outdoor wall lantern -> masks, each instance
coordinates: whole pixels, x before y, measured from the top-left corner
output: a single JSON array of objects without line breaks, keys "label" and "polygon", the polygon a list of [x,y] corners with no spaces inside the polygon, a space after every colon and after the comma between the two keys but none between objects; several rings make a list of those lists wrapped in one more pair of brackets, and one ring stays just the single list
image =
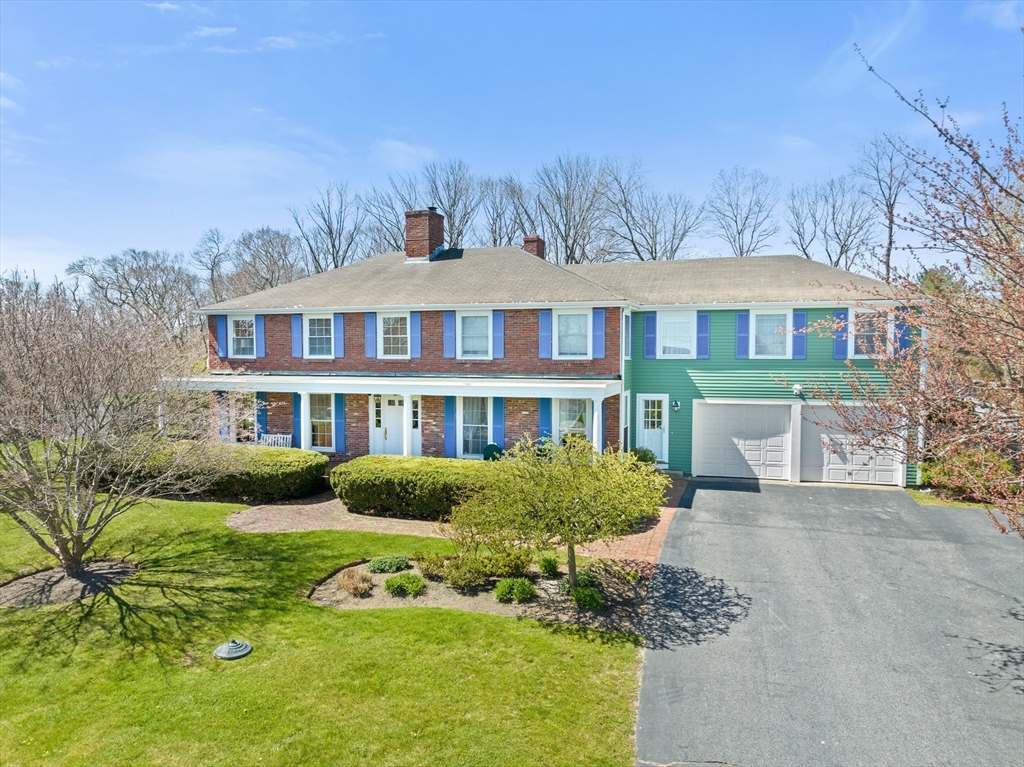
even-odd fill
[{"label": "outdoor wall lantern", "polygon": [[799,396],[802,394],[803,389],[802,385],[798,383],[793,385],[792,390],[794,395]]},{"label": "outdoor wall lantern", "polygon": [[680,401],[676,400],[671,402],[671,407],[674,412],[678,412],[680,410],[681,406],[681,405]]}]

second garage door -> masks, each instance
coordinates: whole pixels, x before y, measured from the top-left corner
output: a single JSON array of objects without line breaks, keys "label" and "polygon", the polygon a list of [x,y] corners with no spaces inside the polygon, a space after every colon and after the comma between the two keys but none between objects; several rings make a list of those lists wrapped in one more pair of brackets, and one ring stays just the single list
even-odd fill
[{"label": "second garage door", "polygon": [[699,403],[696,408],[694,430],[694,474],[700,476],[712,476],[790,480],[791,426],[791,407],[782,405],[730,404],[707,404]]},{"label": "second garage door", "polygon": [[832,410],[825,406],[805,407],[801,431],[801,481],[808,481],[896,485],[900,483],[902,465],[895,455],[855,447],[854,441],[842,431]]}]

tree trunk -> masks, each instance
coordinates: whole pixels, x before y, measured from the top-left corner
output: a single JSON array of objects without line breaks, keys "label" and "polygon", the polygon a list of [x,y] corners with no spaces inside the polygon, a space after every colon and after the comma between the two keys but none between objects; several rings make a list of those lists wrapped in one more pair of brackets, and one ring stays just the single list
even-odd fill
[{"label": "tree trunk", "polygon": [[569,584],[572,589],[575,589],[577,585],[577,575],[575,553],[574,545],[569,544],[567,548],[567,560]]}]

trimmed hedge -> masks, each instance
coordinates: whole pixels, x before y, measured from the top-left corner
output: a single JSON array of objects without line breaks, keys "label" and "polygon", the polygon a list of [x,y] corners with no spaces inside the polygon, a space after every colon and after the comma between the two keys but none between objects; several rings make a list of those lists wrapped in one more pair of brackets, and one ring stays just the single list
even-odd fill
[{"label": "trimmed hedge", "polygon": [[334,468],[330,475],[330,483],[338,497],[352,512],[419,519],[436,520],[447,518],[452,508],[483,487],[490,469],[487,462],[453,459],[377,455],[360,457]]}]

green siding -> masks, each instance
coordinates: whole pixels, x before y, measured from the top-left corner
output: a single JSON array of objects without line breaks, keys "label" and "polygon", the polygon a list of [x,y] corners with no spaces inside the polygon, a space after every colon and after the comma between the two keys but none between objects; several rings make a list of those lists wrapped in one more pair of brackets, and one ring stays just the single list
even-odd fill
[{"label": "green siding", "polygon": [[[717,398],[799,400],[792,392],[792,384],[801,383],[807,391],[812,381],[823,379],[830,386],[838,386],[848,395],[849,391],[840,377],[847,370],[846,360],[833,360],[833,338],[829,335],[821,335],[813,328],[814,324],[832,318],[832,309],[808,309],[807,360],[739,360],[735,358],[736,310],[710,311],[710,360],[649,360],[643,358],[643,313],[633,313],[633,359],[626,362],[624,377],[625,388],[631,391],[630,440],[636,445],[636,402],[640,394],[669,394],[670,401],[679,400],[680,411],[669,411],[669,468],[686,472],[692,471],[692,426],[693,400]],[[854,364],[871,370],[874,364],[867,360],[859,360]],[[784,374],[789,386],[777,382]]]}]

